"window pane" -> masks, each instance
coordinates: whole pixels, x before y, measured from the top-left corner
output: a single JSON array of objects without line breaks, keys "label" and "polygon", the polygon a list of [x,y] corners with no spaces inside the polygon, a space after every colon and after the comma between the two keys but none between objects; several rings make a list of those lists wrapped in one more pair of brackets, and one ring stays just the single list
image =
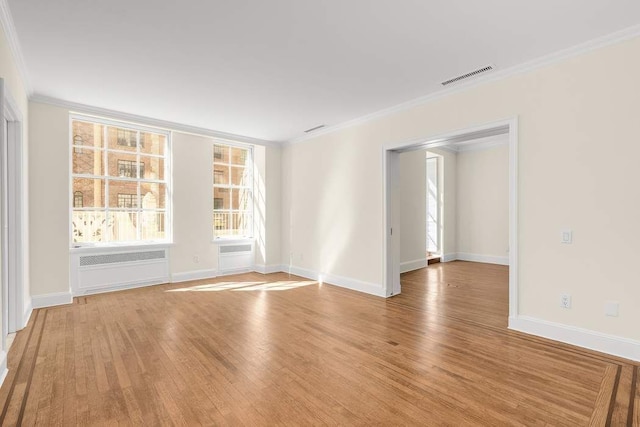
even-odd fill
[{"label": "window pane", "polygon": [[104,168],[103,155],[103,151],[85,148],[79,149],[75,146],[73,149],[72,161],[73,165],[73,174],[103,175]]},{"label": "window pane", "polygon": [[233,210],[250,210],[252,201],[251,198],[251,191],[247,189],[231,189],[232,197],[231,201]]},{"label": "window pane", "polygon": [[103,135],[104,127],[100,124],[96,124],[74,120],[72,123],[72,145],[74,145],[74,150],[83,151],[82,147],[103,148]]},{"label": "window pane", "polygon": [[230,213],[220,213],[216,212],[213,219],[214,231],[214,237],[224,236],[228,234],[228,226],[230,223]]},{"label": "window pane", "polygon": [[228,146],[220,145],[214,145],[214,155],[213,157],[214,163],[229,163],[229,148]]},{"label": "window pane", "polygon": [[143,182],[140,184],[141,188],[141,203],[143,209],[166,209],[166,185],[159,183],[149,183]]},{"label": "window pane", "polygon": [[110,211],[109,214],[108,228],[109,240],[117,242],[133,241],[137,240],[138,212],[114,211]]},{"label": "window pane", "polygon": [[138,165],[137,158],[135,153],[130,154],[124,153],[108,152],[108,175],[111,176],[125,178],[132,178],[136,180],[138,172]]},{"label": "window pane", "polygon": [[166,136],[158,134],[143,132],[141,132],[140,137],[140,150],[141,154],[145,154],[158,155],[163,156],[165,151],[166,140]]},{"label": "window pane", "polygon": [[100,179],[74,178],[72,184],[71,201],[75,207],[104,207],[104,180]]},{"label": "window pane", "polygon": [[164,170],[165,166],[164,158],[144,156],[140,155],[141,178],[146,179],[160,180],[164,180],[165,178]]},{"label": "window pane", "polygon": [[244,165],[247,163],[249,150],[247,149],[242,148],[230,147],[231,151],[231,163],[233,164],[240,165]]},{"label": "window pane", "polygon": [[140,204],[137,194],[138,194],[138,183],[134,181],[109,180],[109,208],[138,208]]},{"label": "window pane", "polygon": [[252,233],[252,224],[251,215],[248,213],[233,212],[231,215],[232,224],[231,222],[231,229],[229,230],[229,234],[235,236],[250,236]]},{"label": "window pane", "polygon": [[137,151],[137,131],[133,130],[114,127],[109,126],[107,130],[107,134],[108,148],[112,150],[131,151],[133,152]]},{"label": "window pane", "polygon": [[104,240],[106,228],[106,219],[104,211],[84,211],[74,210],[72,214],[72,234],[74,243],[88,243],[103,242]]},{"label": "window pane", "polygon": [[141,240],[150,240],[165,239],[165,213],[156,211],[144,211],[140,213],[141,234]]},{"label": "window pane", "polygon": [[227,210],[231,209],[230,199],[231,195],[229,189],[223,188],[214,188],[214,209],[223,209]]},{"label": "window pane", "polygon": [[238,186],[251,186],[251,172],[249,168],[243,167],[231,167],[231,184]]},{"label": "window pane", "polygon": [[214,165],[214,184],[223,185],[227,185],[229,182],[229,168],[228,166],[220,165],[216,165],[218,164]]}]

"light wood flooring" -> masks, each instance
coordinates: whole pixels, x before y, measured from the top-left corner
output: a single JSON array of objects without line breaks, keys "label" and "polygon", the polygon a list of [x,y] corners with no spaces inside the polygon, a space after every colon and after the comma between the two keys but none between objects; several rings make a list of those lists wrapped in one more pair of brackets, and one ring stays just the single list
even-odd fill
[{"label": "light wood flooring", "polygon": [[402,276],[402,294],[387,300],[284,274],[247,274],[76,298],[73,305],[35,310],[27,328],[18,333],[9,354],[9,373],[0,391],[1,425],[250,425],[525,425],[529,426],[640,425],[640,384],[637,366],[627,361],[507,330],[507,267],[465,262],[438,263]]}]

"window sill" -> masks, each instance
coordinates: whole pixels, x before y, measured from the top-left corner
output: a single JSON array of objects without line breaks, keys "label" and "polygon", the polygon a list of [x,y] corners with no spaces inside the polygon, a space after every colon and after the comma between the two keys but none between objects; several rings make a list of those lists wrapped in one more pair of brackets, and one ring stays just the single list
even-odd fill
[{"label": "window sill", "polygon": [[157,249],[167,249],[174,243],[166,242],[161,243],[155,242],[144,243],[140,243],[114,244],[90,246],[74,246],[70,248],[70,253],[87,253],[110,252],[116,251],[119,252],[123,251]]}]

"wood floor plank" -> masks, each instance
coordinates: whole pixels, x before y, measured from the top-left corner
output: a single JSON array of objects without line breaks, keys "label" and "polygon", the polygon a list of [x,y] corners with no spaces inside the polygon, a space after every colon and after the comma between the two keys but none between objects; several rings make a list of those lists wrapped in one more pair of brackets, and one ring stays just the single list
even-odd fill
[{"label": "wood floor plank", "polygon": [[579,425],[638,425],[640,394],[637,366],[629,361],[508,330],[508,267],[465,262],[452,262],[433,265],[402,275],[403,293],[387,300],[281,273],[266,275],[254,273],[175,284],[163,285],[78,298],[71,305],[36,311],[28,327],[19,333],[9,355],[10,372],[0,391],[6,402],[4,425],[16,424],[22,410],[24,425],[470,425],[574,426]]}]

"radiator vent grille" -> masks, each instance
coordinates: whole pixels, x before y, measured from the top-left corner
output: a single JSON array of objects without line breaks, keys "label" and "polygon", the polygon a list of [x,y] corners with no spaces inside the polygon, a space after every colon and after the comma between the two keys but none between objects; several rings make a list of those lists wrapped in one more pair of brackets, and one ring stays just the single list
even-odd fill
[{"label": "radiator vent grille", "polygon": [[462,80],[467,79],[492,70],[494,69],[494,66],[490,65],[486,66],[478,69],[462,75],[449,79],[441,83],[444,86],[446,86],[457,82]]},{"label": "radiator vent grille", "polygon": [[165,259],[165,250],[158,250],[156,251],[135,252],[125,253],[120,253],[96,255],[80,256],[80,266],[88,266],[120,263],[152,260],[161,259]]},{"label": "radiator vent grille", "polygon": [[222,254],[231,253],[246,252],[250,252],[252,248],[253,247],[249,244],[246,244],[242,245],[236,245],[224,246],[220,246],[220,253]]}]

